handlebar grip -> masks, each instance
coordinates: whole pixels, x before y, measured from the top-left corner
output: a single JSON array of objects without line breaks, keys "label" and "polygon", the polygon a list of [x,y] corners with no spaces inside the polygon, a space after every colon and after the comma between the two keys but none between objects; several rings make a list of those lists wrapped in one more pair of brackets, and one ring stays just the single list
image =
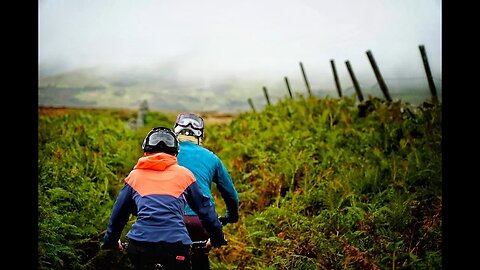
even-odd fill
[{"label": "handlebar grip", "polygon": [[192,242],[192,248],[202,248],[206,247],[208,240],[202,240],[200,241],[196,241]]}]

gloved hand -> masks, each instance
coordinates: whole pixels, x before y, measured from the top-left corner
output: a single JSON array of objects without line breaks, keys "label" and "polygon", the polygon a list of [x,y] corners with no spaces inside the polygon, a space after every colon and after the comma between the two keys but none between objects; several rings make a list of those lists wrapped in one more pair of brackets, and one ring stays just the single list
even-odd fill
[{"label": "gloved hand", "polygon": [[238,216],[235,218],[230,217],[232,216],[220,216],[219,219],[223,226],[229,223],[234,223],[238,221]]},{"label": "gloved hand", "polygon": [[206,246],[209,248],[213,246],[214,247],[218,247],[223,246],[228,244],[228,242],[224,237],[223,240],[218,240],[218,239],[215,241],[211,241],[213,240],[209,238],[207,242]]}]

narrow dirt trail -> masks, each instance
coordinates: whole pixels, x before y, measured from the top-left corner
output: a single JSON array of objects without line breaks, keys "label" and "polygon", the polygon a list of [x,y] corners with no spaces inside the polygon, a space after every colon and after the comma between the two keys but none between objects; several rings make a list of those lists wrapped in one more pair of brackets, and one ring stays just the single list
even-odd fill
[{"label": "narrow dirt trail", "polygon": [[227,124],[237,115],[233,113],[208,112],[202,112],[204,113],[199,113],[204,119],[206,125],[217,124]]}]

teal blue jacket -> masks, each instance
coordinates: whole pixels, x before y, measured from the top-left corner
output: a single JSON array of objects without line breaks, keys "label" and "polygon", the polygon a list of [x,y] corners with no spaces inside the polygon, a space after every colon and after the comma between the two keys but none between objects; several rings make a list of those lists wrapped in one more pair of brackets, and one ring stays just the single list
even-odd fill
[{"label": "teal blue jacket", "polygon": [[[213,205],[215,205],[211,191],[212,182],[215,183],[217,188],[225,202],[226,208],[226,212],[225,217],[235,220],[238,220],[239,202],[238,194],[230,176],[224,165],[220,159],[216,154],[200,145],[187,141],[180,143],[180,151],[177,156],[178,164],[187,168],[194,174],[196,181],[205,195],[209,197]],[[186,215],[196,215],[194,211],[187,205],[186,210]]]}]

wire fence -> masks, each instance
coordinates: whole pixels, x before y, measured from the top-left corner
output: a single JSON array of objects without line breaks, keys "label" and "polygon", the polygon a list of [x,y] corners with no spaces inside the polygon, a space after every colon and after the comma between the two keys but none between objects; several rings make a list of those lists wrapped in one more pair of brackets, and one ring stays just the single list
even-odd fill
[{"label": "wire fence", "polygon": [[[425,49],[423,45],[418,45],[424,66],[426,76],[402,77],[383,77],[376,63],[371,51],[367,49],[366,53],[372,66],[377,82],[371,85],[366,87],[359,84],[351,67],[349,61],[345,61],[353,84],[343,88],[342,89],[333,58],[330,60],[336,87],[338,97],[341,98],[345,95],[352,95],[355,93],[358,98],[360,103],[364,100],[363,92],[369,96],[377,97],[383,93],[384,98],[388,101],[395,99],[399,99],[414,104],[418,104],[428,100],[434,103],[440,102],[442,94],[442,79],[438,77],[433,77],[431,73]],[[309,82],[302,62],[300,62],[300,67],[307,90],[309,96],[316,95],[321,96],[328,96],[335,92],[330,90],[312,89]],[[262,88],[264,96],[267,102],[264,106],[271,105],[271,99],[269,96],[267,88],[264,85]],[[293,98],[292,91],[287,77],[284,78],[290,98]],[[248,102],[253,111],[256,111],[252,98],[248,98]],[[393,97],[389,94],[392,93]]]}]

